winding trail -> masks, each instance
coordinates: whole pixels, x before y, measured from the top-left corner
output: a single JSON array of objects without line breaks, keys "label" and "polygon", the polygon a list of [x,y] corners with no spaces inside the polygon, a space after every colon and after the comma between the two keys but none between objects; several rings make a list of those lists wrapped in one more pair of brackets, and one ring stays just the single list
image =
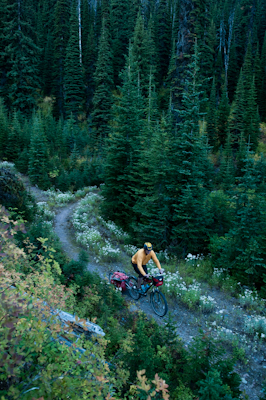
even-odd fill
[{"label": "winding trail", "polygon": [[[171,312],[173,322],[176,326],[176,332],[183,341],[186,347],[191,340],[199,334],[199,328],[210,334],[210,330],[206,325],[206,317],[194,311],[188,309],[184,306],[174,302],[169,305],[169,312]],[[70,222],[71,216],[75,209],[78,203],[72,203],[63,208],[57,208],[54,223],[54,230],[61,242],[63,249],[71,259],[78,260],[78,256],[81,249],[75,241],[73,229]],[[249,400],[259,400],[262,377],[259,367],[263,369],[264,356],[266,361],[266,355],[265,353],[260,356],[259,354],[251,358],[247,366],[241,366],[236,368],[242,379],[242,383],[239,388],[249,396]],[[235,321],[234,326],[235,331],[241,330],[241,323],[237,311],[234,307],[235,303],[234,299],[228,299],[219,289],[210,289],[206,287],[206,294],[210,294],[217,302],[219,309],[225,309],[224,322],[229,321],[234,316]],[[168,316],[161,318],[155,315],[151,307],[149,300],[149,296],[140,298],[137,302],[129,298],[131,311],[141,310],[146,314],[148,318],[154,318],[158,324],[163,325],[168,321]],[[97,272],[103,278],[108,278],[110,268],[91,262],[87,263],[87,269],[92,272]]]},{"label": "winding trail", "polygon": [[[254,342],[250,340],[250,348],[248,354],[248,364],[238,363],[234,370],[241,376],[242,382],[240,386],[240,390],[247,395],[249,400],[259,400],[262,395],[261,390],[262,381],[266,376],[266,350],[264,346],[257,350],[253,351]],[[176,326],[176,333],[183,341],[186,347],[191,340],[199,334],[199,328],[208,334],[212,334],[212,328],[207,326],[208,315],[201,314],[196,310],[189,310],[184,306],[173,300],[168,304],[170,312],[172,316],[172,321]],[[70,220],[73,213],[78,203],[71,203],[62,208],[57,208],[54,223],[54,230],[62,244],[63,249],[71,259],[78,260],[79,253],[82,248],[76,243],[74,232]],[[223,319],[219,324],[230,329],[234,332],[242,333],[243,325],[243,311],[240,311],[235,308],[237,301],[233,298],[229,298],[222,292],[218,289],[211,289],[207,286],[202,286],[205,294],[213,297],[216,301],[218,310],[224,310]],[[156,316],[153,311],[149,302],[149,296],[142,298],[136,302],[130,298],[126,297],[130,303],[130,308],[132,311],[141,310],[146,314],[148,318],[154,318],[158,324],[163,325],[168,321],[168,314],[163,318]],[[29,192],[35,197],[37,201],[47,201],[48,199],[45,193],[35,186],[32,186],[26,176],[22,176],[22,179]],[[90,261],[87,265],[87,269],[92,272],[96,272],[103,278],[108,278],[112,266],[107,267]]]}]

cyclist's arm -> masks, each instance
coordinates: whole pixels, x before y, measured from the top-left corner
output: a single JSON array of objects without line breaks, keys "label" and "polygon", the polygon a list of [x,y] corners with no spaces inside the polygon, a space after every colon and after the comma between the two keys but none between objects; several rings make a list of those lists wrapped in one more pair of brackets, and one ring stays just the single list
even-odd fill
[{"label": "cyclist's arm", "polygon": [[161,270],[162,268],[158,259],[154,251],[151,251],[151,256],[158,269]]}]

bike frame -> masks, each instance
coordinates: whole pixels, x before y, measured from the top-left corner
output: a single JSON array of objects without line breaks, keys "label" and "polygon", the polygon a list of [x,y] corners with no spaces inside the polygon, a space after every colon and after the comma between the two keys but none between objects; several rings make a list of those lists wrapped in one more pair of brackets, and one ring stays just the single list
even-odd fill
[{"label": "bike frame", "polygon": [[[146,289],[145,290],[143,293],[139,293],[140,295],[140,297],[146,295],[151,288],[153,292],[154,291],[159,290],[154,284],[153,279],[147,278],[144,277],[143,282],[149,283],[150,284],[151,282],[151,285]],[[128,288],[128,285],[127,286]]]}]

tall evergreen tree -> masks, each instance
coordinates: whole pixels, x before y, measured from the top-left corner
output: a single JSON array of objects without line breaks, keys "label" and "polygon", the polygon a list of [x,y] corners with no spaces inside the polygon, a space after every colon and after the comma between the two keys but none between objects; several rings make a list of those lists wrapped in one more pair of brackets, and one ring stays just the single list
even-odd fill
[{"label": "tall evergreen tree", "polygon": [[154,60],[155,54],[152,53],[155,49],[152,42],[152,38],[149,34],[149,32],[145,29],[143,16],[139,13],[136,22],[136,27],[135,25],[132,47],[132,52],[137,65],[139,76],[140,83],[143,90],[144,95],[148,97],[149,77],[150,73],[153,73],[155,69],[152,63]]},{"label": "tall evergreen tree", "polygon": [[105,184],[103,190],[103,195],[105,199],[102,210],[105,217],[114,220],[121,226],[128,228],[132,221],[133,217],[133,207],[136,201],[135,190],[137,180],[134,174],[134,170],[139,159],[140,155],[143,112],[143,102],[139,85],[137,66],[132,53],[132,46],[129,47],[129,55],[122,75],[123,83],[121,90],[121,95],[116,99],[113,110],[113,115],[112,130],[107,141],[107,154],[104,177]]},{"label": "tall evergreen tree", "polygon": [[263,280],[266,281],[265,266],[265,246],[262,238],[265,238],[265,213],[260,211],[265,209],[265,199],[260,193],[256,193],[256,189],[254,173],[254,159],[247,150],[246,152],[243,170],[237,188],[233,188],[231,193],[233,206],[233,210],[235,210],[235,215],[232,221],[232,225],[228,233],[223,237],[213,239],[211,248],[215,265],[218,267],[226,265],[228,270],[236,279],[248,285],[253,284],[261,287]]},{"label": "tall evergreen tree", "polygon": [[202,116],[200,109],[201,84],[199,82],[199,59],[198,55],[197,44],[195,44],[195,51],[192,61],[189,65],[188,70],[188,76],[186,82],[186,89],[183,94],[182,105],[182,110],[178,110],[181,120],[178,126],[177,138],[173,144],[173,153],[176,160],[171,161],[171,181],[170,192],[173,212],[172,223],[172,245],[175,251],[180,252],[184,255],[189,251],[196,251],[206,248],[207,239],[206,234],[206,226],[208,219],[208,211],[204,206],[206,202],[207,189],[210,185],[211,181],[211,171],[210,164],[208,160],[208,152],[207,141],[205,135],[200,136],[199,131],[199,121]]},{"label": "tall evergreen tree", "polygon": [[40,117],[37,114],[34,118],[32,129],[32,133],[30,145],[29,158],[29,166],[28,170],[30,179],[33,184],[37,184],[41,189],[46,189],[49,187],[48,168],[48,161],[49,157],[46,138],[44,134],[43,127]]},{"label": "tall evergreen tree", "polygon": [[125,0],[122,2],[119,0],[111,0],[111,14],[110,18],[111,22],[111,38],[112,36],[111,44],[113,59],[114,81],[116,86],[119,82],[119,74],[125,64],[125,56],[129,44],[129,40],[131,33],[129,30],[128,22],[130,14],[129,0]]},{"label": "tall evergreen tree", "polygon": [[15,111],[14,110],[12,117],[12,121],[9,131],[8,129],[8,134],[5,152],[6,158],[10,161],[16,162],[18,158],[21,145],[22,130],[19,112]]},{"label": "tall evergreen tree", "polygon": [[111,108],[113,100],[112,98],[113,80],[112,55],[110,45],[110,37],[108,29],[104,20],[103,19],[102,31],[99,46],[98,56],[94,78],[95,80],[95,90],[93,100],[93,105],[92,120],[94,129],[98,131],[98,136],[102,138],[107,137],[109,130],[109,124],[111,116]]},{"label": "tall evergreen tree", "polygon": [[168,191],[169,177],[169,161],[171,149],[171,130],[172,128],[171,119],[168,114],[166,117],[162,117],[161,121],[154,126],[152,135],[150,135],[149,129],[147,130],[149,137],[148,144],[146,139],[144,148],[139,161],[139,169],[142,170],[141,181],[141,185],[136,185],[136,203],[134,206],[135,219],[131,226],[135,240],[139,244],[148,239],[155,245],[157,249],[164,249],[170,244],[171,220],[171,216]]},{"label": "tall evergreen tree", "polygon": [[83,109],[83,104],[85,92],[84,78],[82,68],[81,57],[79,45],[79,27],[78,22],[77,5],[75,1],[72,8],[70,23],[70,35],[68,44],[66,50],[66,57],[64,65],[65,74],[64,77],[65,99],[65,103],[66,115],[70,115],[72,113],[76,119],[82,113]]},{"label": "tall evergreen tree", "polygon": [[212,87],[209,103],[209,106],[206,119],[207,125],[207,133],[209,144],[213,147],[217,149],[219,141],[218,141],[216,125],[217,125],[216,106],[216,89],[215,78],[213,78]]},{"label": "tall evergreen tree", "polygon": [[96,58],[97,54],[96,45],[96,41],[93,24],[92,23],[89,34],[87,38],[86,47],[84,51],[83,58],[83,63],[85,78],[85,101],[86,109],[87,113],[90,113],[92,109],[92,100],[95,87],[94,76],[96,64]]},{"label": "tall evergreen tree", "polygon": [[2,160],[6,153],[7,140],[8,136],[8,118],[5,105],[4,106],[4,102],[2,98],[0,98],[0,157]]},{"label": "tall evergreen tree", "polygon": [[222,95],[218,106],[217,113],[217,129],[218,141],[219,145],[223,146],[224,147],[225,146],[228,134],[228,121],[230,110],[230,106],[228,100],[227,87],[225,82],[222,89]]},{"label": "tall evergreen tree", "polygon": [[11,61],[8,57],[6,50],[8,43],[8,39],[5,32],[5,24],[7,20],[8,14],[7,4],[7,0],[3,0],[0,4],[0,60],[0,95],[3,99],[5,104],[7,104],[8,96],[8,82],[7,75],[9,68],[10,70]]},{"label": "tall evergreen tree", "polygon": [[230,48],[229,58],[228,75],[227,73],[228,83],[228,96],[231,102],[233,101],[237,83],[239,75],[239,70],[237,61],[236,48],[235,41],[233,38],[232,43],[232,44]]},{"label": "tall evergreen tree", "polygon": [[53,94],[55,95],[55,99],[54,110],[57,117],[61,116],[65,117],[65,101],[64,78],[65,74],[64,67],[64,63],[66,55],[66,50],[69,39],[70,27],[69,23],[70,17],[70,0],[58,0],[55,7],[54,34],[54,77]]},{"label": "tall evergreen tree", "polygon": [[261,52],[261,87],[258,96],[258,101],[260,113],[262,121],[266,121],[266,98],[265,94],[266,90],[266,32],[265,32],[263,44]]},{"label": "tall evergreen tree", "polygon": [[244,125],[245,105],[245,95],[242,69],[241,69],[235,95],[235,100],[231,106],[231,113],[232,117],[230,119],[230,130],[232,138],[233,146],[234,150],[238,149],[241,135],[244,135],[245,123]]},{"label": "tall evergreen tree", "polygon": [[7,18],[4,24],[3,32],[8,42],[8,46],[4,48],[8,61],[8,70],[6,74],[9,89],[8,90],[9,105],[16,109],[26,113],[30,112],[35,107],[37,98],[37,91],[39,88],[39,74],[38,67],[39,63],[38,58],[40,53],[40,49],[36,44],[36,37],[33,22],[34,9],[30,8],[31,4],[28,1],[22,2],[19,0],[8,2],[7,9]]},{"label": "tall evergreen tree", "polygon": [[169,66],[171,46],[172,45],[171,38],[171,25],[169,4],[168,0],[161,0],[159,3],[157,12],[156,13],[156,34],[159,63],[158,66],[158,80],[161,85],[164,77],[165,78],[167,74]]}]

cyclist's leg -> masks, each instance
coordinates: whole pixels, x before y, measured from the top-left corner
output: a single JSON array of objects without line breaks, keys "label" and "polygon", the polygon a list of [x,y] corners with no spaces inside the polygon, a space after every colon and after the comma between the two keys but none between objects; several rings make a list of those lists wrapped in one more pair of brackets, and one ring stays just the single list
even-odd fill
[{"label": "cyclist's leg", "polygon": [[[138,275],[137,285],[137,289],[140,289],[143,282],[143,276],[140,272],[138,268],[137,264],[133,264],[132,262],[133,267],[135,271]],[[146,274],[147,274],[147,267],[148,266],[144,265],[142,266]]]}]

